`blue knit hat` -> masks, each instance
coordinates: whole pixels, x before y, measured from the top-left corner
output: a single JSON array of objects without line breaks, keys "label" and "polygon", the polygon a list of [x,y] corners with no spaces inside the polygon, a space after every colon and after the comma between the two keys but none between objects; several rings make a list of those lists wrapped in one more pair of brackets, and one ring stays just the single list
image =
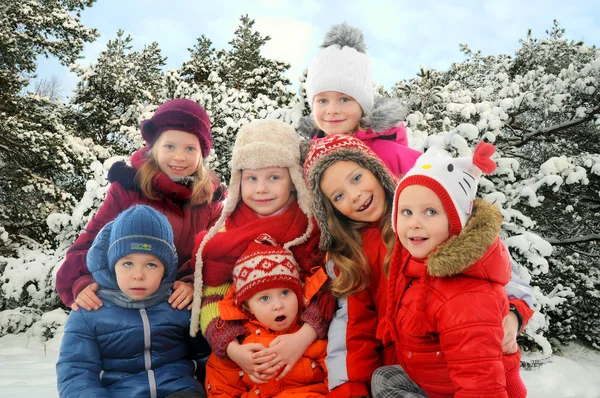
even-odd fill
[{"label": "blue knit hat", "polygon": [[133,253],[140,253],[154,255],[162,262],[165,268],[165,274],[163,279],[176,272],[178,260],[171,227],[166,217],[151,207],[142,205],[137,205],[122,212],[115,220],[112,226],[110,235],[108,253],[107,252],[109,269],[113,272],[116,263],[120,258]]}]

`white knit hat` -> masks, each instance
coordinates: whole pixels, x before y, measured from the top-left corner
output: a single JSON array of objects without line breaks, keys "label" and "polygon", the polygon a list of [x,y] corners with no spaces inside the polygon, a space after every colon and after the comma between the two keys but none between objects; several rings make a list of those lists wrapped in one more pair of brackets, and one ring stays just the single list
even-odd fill
[{"label": "white knit hat", "polygon": [[360,30],[343,23],[331,27],[322,45],[322,49],[310,64],[306,81],[307,99],[311,108],[315,95],[328,91],[337,91],[353,97],[362,108],[363,113],[368,113],[373,108],[374,100],[374,91],[372,81],[372,72],[370,60],[365,53],[366,47],[363,34]]},{"label": "white knit hat", "polygon": [[[471,214],[472,204],[476,197],[478,182],[482,173],[491,174],[496,168],[496,163],[491,158],[495,151],[495,147],[490,143],[480,142],[476,147],[472,157],[453,158],[440,155],[436,149],[429,150],[419,158],[413,167],[401,181],[396,190],[392,214],[392,220],[396,220],[397,214],[397,202],[401,191],[409,185],[422,185],[432,190],[439,198],[446,211],[450,226],[450,236],[458,234],[465,225]],[[391,223],[395,231],[395,222]]]}]

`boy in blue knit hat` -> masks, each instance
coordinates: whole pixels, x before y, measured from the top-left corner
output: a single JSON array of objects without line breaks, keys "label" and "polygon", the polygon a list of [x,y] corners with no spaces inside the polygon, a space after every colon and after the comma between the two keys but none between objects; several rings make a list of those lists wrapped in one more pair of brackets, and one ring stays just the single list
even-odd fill
[{"label": "boy in blue knit hat", "polygon": [[190,314],[189,310],[176,310],[168,303],[177,270],[177,255],[173,240],[173,232],[166,217],[149,206],[138,205],[125,211],[100,231],[87,255],[87,267],[100,287],[97,294],[106,304],[96,311],[72,311],[65,325],[57,368],[59,397],[194,397],[206,397],[203,388],[194,376],[196,364],[190,357],[191,343],[188,333]]}]

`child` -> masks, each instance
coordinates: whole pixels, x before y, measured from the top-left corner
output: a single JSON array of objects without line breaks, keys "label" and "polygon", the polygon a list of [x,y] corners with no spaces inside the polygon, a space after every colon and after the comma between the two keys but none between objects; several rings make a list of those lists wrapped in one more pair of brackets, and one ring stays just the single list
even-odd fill
[{"label": "child", "polygon": [[[320,249],[328,253],[327,272],[333,280],[331,288],[338,301],[338,308],[329,328],[326,365],[328,369],[328,383],[331,397],[349,397],[370,396],[369,384],[372,372],[383,364],[395,364],[392,347],[384,348],[376,337],[377,323],[385,314],[386,305],[387,281],[384,270],[389,259],[395,239],[390,223],[393,197],[396,181],[382,162],[363,142],[349,135],[333,135],[317,141],[310,148],[304,164],[305,177],[313,194],[313,211],[321,232]],[[340,167],[345,170],[339,174]]]},{"label": "child", "polygon": [[391,259],[387,315],[380,324],[379,336],[394,343],[399,365],[378,370],[373,375],[372,387],[374,397],[420,396],[425,397],[526,397],[526,389],[519,375],[520,353],[502,356],[503,320],[509,312],[509,303],[503,286],[509,281],[511,273],[507,251],[499,238],[502,216],[496,206],[482,199],[476,199],[477,185],[482,172],[489,174],[495,170],[497,164],[489,158],[495,151],[493,145],[481,142],[476,148],[473,156],[455,159],[427,152],[401,182],[396,191],[392,218],[398,239]]},{"label": "child", "polygon": [[87,254],[87,267],[99,287],[97,294],[105,304],[96,311],[72,311],[65,325],[57,368],[59,397],[165,397],[177,392],[187,392],[182,397],[205,397],[202,385],[194,378],[195,362],[189,359],[190,349],[188,332],[190,312],[184,309],[180,311],[172,309],[168,302],[177,269],[177,255],[173,240],[173,233],[167,218],[149,206],[138,205],[122,212],[114,222],[109,223],[99,232]]},{"label": "child", "polygon": [[299,132],[309,138],[316,139],[335,134],[351,134],[362,141],[379,156],[395,176],[401,176],[409,170],[421,153],[408,147],[408,142],[404,125],[402,121],[407,115],[407,108],[395,99],[374,98],[373,81],[370,60],[365,53],[366,46],[362,32],[345,23],[332,26],[322,45],[322,49],[309,66],[306,83],[307,99],[312,111],[310,117],[302,119],[299,126]]},{"label": "child", "polygon": [[335,303],[331,295],[320,292],[301,315],[302,326],[297,332],[277,337],[268,348],[239,344],[238,338],[244,335],[246,331],[240,322],[224,322],[220,317],[218,302],[225,296],[231,285],[233,268],[237,260],[259,234],[267,233],[286,248],[291,250],[301,269],[302,280],[320,269],[323,260],[318,248],[318,234],[314,228],[310,208],[311,198],[303,179],[300,161],[300,139],[292,127],[279,120],[255,120],[243,127],[238,134],[232,153],[232,167],[229,195],[221,217],[210,231],[198,235],[196,239],[195,260],[196,267],[191,332],[194,336],[200,328],[217,357],[224,359],[229,357],[255,380],[266,380],[280,371],[278,378],[284,377],[313,341],[326,336]]},{"label": "child", "polygon": [[[383,164],[363,142],[349,135],[334,135],[316,141],[309,150],[305,163],[305,177],[313,194],[313,211],[321,232],[320,249],[329,253],[328,270],[335,269],[332,289],[338,298],[338,309],[330,327],[328,352],[329,388],[342,391],[339,396],[362,389],[367,395],[370,375],[379,364],[395,364],[392,347],[381,348],[378,341],[370,335],[376,330],[377,318],[385,315],[386,294],[385,289],[386,278],[385,274],[396,240],[391,223],[391,215],[395,182]],[[522,323],[514,326],[507,325],[504,329],[516,334],[527,322],[533,313],[520,298],[511,298],[511,305],[517,306],[522,316]],[[371,348],[363,351],[351,350],[350,345]]]},{"label": "child", "polygon": [[[250,244],[247,249],[237,262],[233,271],[233,285],[226,299],[219,303],[222,320],[242,320],[245,328],[245,332],[242,344],[260,344],[267,347],[276,336],[296,332],[301,326],[298,316],[304,305],[326,280],[325,277],[313,284],[307,283],[305,293],[301,284],[297,264],[291,252],[278,246],[270,236],[263,234]],[[207,365],[206,391],[209,397],[222,397],[226,398],[239,397],[323,397],[327,394],[325,361],[327,340],[318,340],[311,344],[284,379],[277,381],[272,379],[265,383],[258,384],[253,382],[247,374],[240,375],[240,367],[230,360],[219,359],[214,353],[210,356]]]},{"label": "child", "polygon": [[179,261],[179,271],[174,291],[169,301],[175,308],[182,309],[190,304],[193,296],[192,271],[188,263],[192,253],[195,235],[213,225],[221,213],[223,192],[214,174],[203,165],[203,159],[208,155],[213,143],[208,115],[201,106],[190,100],[181,98],[168,101],[158,107],[152,118],[141,123],[141,132],[148,146],[132,154],[130,166],[118,161],[111,168],[107,177],[111,183],[104,202],[82,233],[68,251],[65,259],[56,276],[56,289],[63,302],[76,311],[81,307],[88,311],[97,309],[103,304],[95,292],[99,285],[90,274],[86,266],[86,254],[98,232],[124,210],[138,204],[149,205],[165,215],[175,232],[175,240]]}]

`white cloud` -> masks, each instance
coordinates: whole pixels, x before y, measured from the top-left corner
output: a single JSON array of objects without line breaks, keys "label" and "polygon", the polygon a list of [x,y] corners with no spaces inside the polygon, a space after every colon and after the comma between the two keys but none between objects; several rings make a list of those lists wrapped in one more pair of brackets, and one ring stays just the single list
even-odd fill
[{"label": "white cloud", "polygon": [[255,29],[262,34],[270,36],[271,40],[267,42],[263,48],[262,55],[268,58],[280,60],[289,63],[291,67],[287,74],[291,81],[294,88],[298,85],[298,78],[302,75],[303,71],[308,65],[309,56],[316,46],[314,43],[318,40],[315,34],[315,28],[311,23],[299,20],[289,17],[280,18],[272,17],[256,17]]}]

